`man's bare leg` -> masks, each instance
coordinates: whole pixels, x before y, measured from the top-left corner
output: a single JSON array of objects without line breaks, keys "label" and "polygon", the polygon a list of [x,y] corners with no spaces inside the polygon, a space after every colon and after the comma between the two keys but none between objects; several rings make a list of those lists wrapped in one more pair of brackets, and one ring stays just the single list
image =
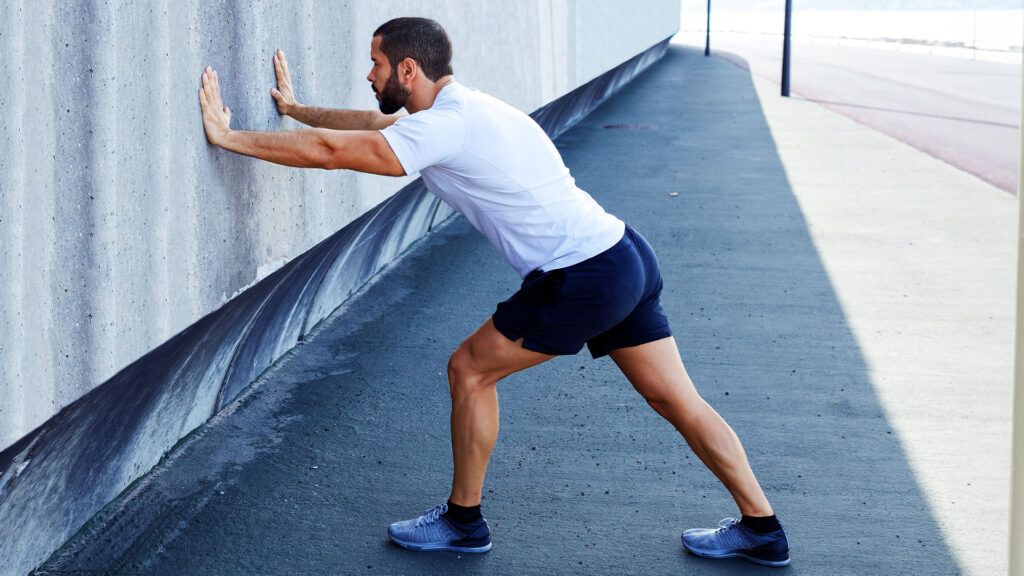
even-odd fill
[{"label": "man's bare leg", "polygon": [[507,375],[541,363],[553,357],[524,349],[521,340],[513,342],[500,333],[489,319],[460,345],[450,358],[448,372],[452,402],[451,423],[454,470],[451,494],[447,503],[436,506],[417,518],[396,522],[389,526],[388,533],[391,540],[400,546],[415,550],[444,550],[462,553],[483,553],[489,551],[492,545],[488,526],[479,509],[482,487],[488,463],[497,438],[499,419],[496,383]]},{"label": "man's bare leg", "polygon": [[482,326],[461,344],[451,357],[448,366],[449,383],[452,402],[451,425],[454,471],[451,496],[451,503],[469,507],[480,504],[482,487],[489,459],[497,439],[499,424],[499,413],[496,385],[499,380],[513,373],[541,363],[554,357],[522,348],[521,341],[512,342],[494,327],[492,320],[488,319]]},{"label": "man's bare leg", "polygon": [[610,355],[634,387],[658,413],[671,423],[682,435],[691,448],[729,491],[744,516],[771,516],[773,511],[749,465],[745,452],[736,434],[714,409],[698,394],[682,363],[674,338],[667,338],[637,346],[614,350]]}]

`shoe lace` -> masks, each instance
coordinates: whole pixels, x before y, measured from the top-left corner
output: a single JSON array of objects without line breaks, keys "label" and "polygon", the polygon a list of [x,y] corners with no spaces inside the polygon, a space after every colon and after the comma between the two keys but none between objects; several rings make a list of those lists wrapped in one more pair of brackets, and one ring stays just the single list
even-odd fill
[{"label": "shoe lace", "polygon": [[725,518],[719,522],[719,527],[716,531],[720,533],[730,530],[734,526],[740,522],[734,518]]},{"label": "shoe lace", "polygon": [[418,518],[415,524],[416,527],[429,524],[436,522],[441,515],[447,511],[447,504],[445,503],[437,506],[424,512],[422,516]]}]

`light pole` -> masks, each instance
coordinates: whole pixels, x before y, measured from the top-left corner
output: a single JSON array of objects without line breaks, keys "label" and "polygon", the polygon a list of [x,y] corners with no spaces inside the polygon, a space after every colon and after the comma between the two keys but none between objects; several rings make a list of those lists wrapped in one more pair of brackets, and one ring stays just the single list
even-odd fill
[{"label": "light pole", "polygon": [[790,69],[791,49],[790,47],[792,0],[786,0],[785,5],[785,18],[784,31],[783,54],[781,90],[781,95],[787,98],[790,94]]},{"label": "light pole", "polygon": [[706,56],[710,56],[710,31],[711,9],[711,0],[707,0],[706,19],[706,41],[704,55]]}]

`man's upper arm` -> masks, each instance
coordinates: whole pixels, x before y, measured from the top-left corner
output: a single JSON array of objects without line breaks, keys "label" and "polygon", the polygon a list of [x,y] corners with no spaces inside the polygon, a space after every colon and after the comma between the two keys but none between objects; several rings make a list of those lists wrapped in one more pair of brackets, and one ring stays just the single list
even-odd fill
[{"label": "man's upper arm", "polygon": [[379,131],[342,131],[319,129],[328,151],[324,169],[349,169],[374,174],[394,176],[402,176],[406,173],[394,151]]},{"label": "man's upper arm", "polygon": [[466,140],[466,125],[463,116],[454,110],[436,110],[432,108],[397,118],[393,124],[379,132],[387,142],[404,170],[408,174],[417,173],[425,168],[445,163],[463,151]]}]

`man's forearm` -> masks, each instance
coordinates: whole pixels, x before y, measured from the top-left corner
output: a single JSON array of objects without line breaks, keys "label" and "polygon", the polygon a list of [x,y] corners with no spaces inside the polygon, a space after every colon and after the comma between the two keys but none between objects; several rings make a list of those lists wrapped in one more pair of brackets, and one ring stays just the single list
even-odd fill
[{"label": "man's forearm", "polygon": [[305,130],[285,132],[265,132],[230,130],[216,144],[227,150],[240,154],[287,166],[310,168],[326,168],[331,156],[331,148],[315,130]]},{"label": "man's forearm", "polygon": [[368,173],[393,176],[404,176],[405,171],[383,135],[376,131],[341,131],[325,129],[304,129],[290,132],[264,132],[231,130],[210,141],[227,150],[278,164],[295,167],[331,169],[348,169]]},{"label": "man's forearm", "polygon": [[295,105],[288,111],[288,115],[298,121],[310,126],[338,130],[378,130],[390,125],[394,120],[390,117],[376,111],[368,110],[350,110],[325,108],[301,105]]}]

